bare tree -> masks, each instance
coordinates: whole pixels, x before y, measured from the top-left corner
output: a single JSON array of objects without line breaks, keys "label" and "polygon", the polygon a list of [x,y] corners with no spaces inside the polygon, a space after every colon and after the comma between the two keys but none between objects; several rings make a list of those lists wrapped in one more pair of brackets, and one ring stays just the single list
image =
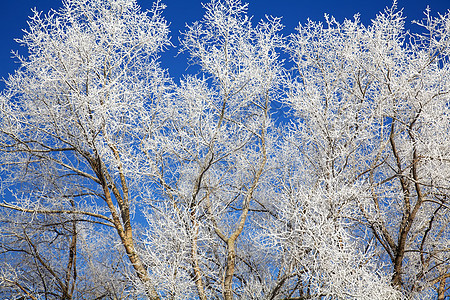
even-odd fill
[{"label": "bare tree", "polygon": [[[142,12],[134,0],[67,0],[61,10],[42,15],[36,11],[21,42],[30,52],[20,59],[20,68],[6,81],[7,86],[0,96],[0,170],[2,174],[2,191],[13,194],[0,203],[3,214],[0,220],[0,283],[2,296],[55,299],[268,299],[391,299],[437,297],[443,300],[448,293],[448,232],[449,148],[449,14],[434,18],[426,11],[425,34],[408,34],[396,5],[379,14],[370,26],[363,26],[357,18],[339,23],[327,16],[325,25],[309,21],[288,37],[281,36],[281,19],[268,17],[255,25],[247,13],[247,6],[238,0],[213,0],[204,5],[204,19],[188,26],[180,39],[180,50],[190,55],[190,63],[198,66],[198,75],[187,75],[176,85],[158,64],[158,53],[170,44],[167,22],[161,17],[163,6],[158,0],[151,11]],[[274,103],[284,103],[293,113],[280,123],[272,117]],[[291,55],[288,63],[280,55]]]},{"label": "bare tree", "polygon": [[0,249],[3,262],[0,270],[1,274],[2,290],[0,294],[5,299],[9,298],[14,299],[18,295],[33,299],[124,299],[127,295],[126,290],[133,287],[126,276],[127,268],[122,258],[124,254],[120,248],[114,251],[113,239],[107,237],[112,233],[94,227],[92,223],[76,215],[18,213],[13,210],[2,210],[1,242]]},{"label": "bare tree", "polygon": [[8,181],[15,185],[22,183],[29,192],[14,202],[2,206],[24,212],[44,214],[61,213],[75,214],[112,225],[138,278],[146,287],[146,292],[151,299],[159,299],[146,269],[136,251],[131,221],[134,197],[132,187],[139,182],[130,175],[138,161],[131,162],[132,153],[144,136],[137,125],[141,119],[151,119],[158,111],[148,110],[144,107],[159,100],[168,80],[156,61],[156,53],[169,44],[167,24],[161,16],[161,5],[157,2],[151,12],[141,12],[139,6],[133,1],[74,1],[65,1],[62,10],[43,16],[37,12],[31,17],[30,28],[19,42],[28,47],[29,57],[19,57],[22,68],[9,78],[2,100],[1,133],[2,167],[11,167]]},{"label": "bare tree", "polygon": [[[450,89],[449,80],[449,14],[433,18],[426,10],[425,21],[416,23],[426,31],[422,34],[409,34],[404,27],[404,18],[394,5],[378,15],[370,27],[363,26],[356,17],[341,24],[329,17],[325,26],[314,21],[298,27],[298,33],[292,36],[289,48],[296,65],[296,80],[290,87],[290,102],[296,108],[299,118],[299,150],[309,162],[321,187],[329,190],[329,181],[342,186],[356,187],[359,195],[347,197],[358,210],[343,214],[342,218],[356,221],[355,232],[361,231],[366,242],[377,241],[379,261],[389,262],[392,273],[392,284],[411,296],[435,287],[438,291],[438,297],[443,298],[446,287],[448,253],[448,204],[449,180],[448,97]],[[341,202],[337,207],[346,207]]]}]

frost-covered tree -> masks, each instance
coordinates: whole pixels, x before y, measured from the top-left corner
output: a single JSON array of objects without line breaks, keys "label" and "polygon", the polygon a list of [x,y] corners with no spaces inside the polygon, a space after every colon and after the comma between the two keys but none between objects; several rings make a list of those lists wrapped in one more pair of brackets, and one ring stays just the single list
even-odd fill
[{"label": "frost-covered tree", "polygon": [[133,177],[140,163],[134,153],[147,135],[139,124],[154,121],[157,127],[161,125],[158,107],[164,105],[165,89],[169,82],[165,74],[159,67],[156,59],[158,51],[169,45],[167,24],[161,16],[161,4],[156,3],[151,12],[141,12],[135,1],[101,1],[75,0],[65,1],[62,10],[44,15],[36,11],[31,18],[30,28],[19,42],[28,48],[29,54],[25,57],[18,56],[21,66],[6,82],[7,86],[1,98],[1,129],[2,169],[9,168],[2,178],[4,186],[11,184],[20,191],[5,207],[32,214],[50,214],[57,213],[77,215],[89,222],[100,222],[108,224],[115,228],[118,238],[116,243],[123,247],[131,265],[150,298],[157,298],[155,287],[150,281],[149,273],[138,254],[133,234],[132,218],[134,213],[135,200],[139,192],[135,187],[140,184],[142,177]]},{"label": "frost-covered tree", "polygon": [[[9,298],[54,299],[307,299],[360,299],[445,298],[449,286],[448,253],[449,131],[449,14],[434,18],[427,10],[422,34],[410,34],[404,28],[402,13],[394,6],[379,14],[369,27],[360,23],[358,17],[339,23],[327,16],[325,24],[312,22],[299,25],[295,34],[283,38],[281,19],[269,17],[256,24],[247,14],[247,6],[238,0],[212,0],[204,6],[204,18],[188,26],[180,39],[179,49],[191,57],[189,63],[199,66],[197,75],[186,75],[176,84],[160,66],[158,53],[171,45],[161,3],[156,1],[151,11],[142,12],[134,0],[66,0],[61,10],[44,15],[36,11],[20,43],[28,47],[28,56],[18,56],[20,68],[6,80],[6,87],[0,96],[0,167],[5,198],[0,205],[0,296]],[[291,111],[282,121],[273,119],[273,109],[282,103]]]},{"label": "frost-covered tree", "polygon": [[430,289],[436,288],[439,299],[444,299],[448,287],[449,233],[448,219],[449,171],[449,116],[450,68],[449,62],[450,22],[449,14],[432,17],[430,11],[426,11],[424,20],[417,23],[425,32],[420,34],[408,33],[404,27],[404,18],[394,3],[393,7],[379,14],[369,27],[362,25],[357,18],[340,23],[328,17],[326,24],[310,22],[297,28],[297,33],[291,36],[288,48],[295,64],[294,81],[290,85],[288,98],[298,116],[294,138],[298,144],[298,148],[313,175],[320,190],[351,189],[343,196],[330,203],[346,221],[355,238],[361,238],[368,247],[375,246],[377,260],[389,264],[388,268],[392,275],[392,283],[408,295],[423,298]]}]

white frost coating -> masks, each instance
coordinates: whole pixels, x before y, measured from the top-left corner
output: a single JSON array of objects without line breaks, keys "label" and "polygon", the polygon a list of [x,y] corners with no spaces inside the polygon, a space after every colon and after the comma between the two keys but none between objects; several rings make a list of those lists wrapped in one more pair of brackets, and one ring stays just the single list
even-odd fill
[{"label": "white frost coating", "polygon": [[[449,108],[450,75],[449,69],[450,15],[433,18],[427,10],[422,34],[411,35],[405,31],[403,14],[394,5],[378,15],[369,27],[360,23],[358,17],[339,23],[327,15],[325,24],[308,21],[287,37],[281,36],[282,20],[270,17],[256,24],[247,14],[247,7],[238,0],[213,0],[204,4],[205,18],[187,27],[180,40],[180,50],[190,55],[190,63],[198,65],[198,75],[185,75],[177,85],[159,65],[158,53],[170,45],[168,25],[162,16],[163,3],[156,2],[151,11],[142,12],[135,1],[115,0],[65,0],[62,10],[45,15],[35,12],[20,43],[28,47],[28,57],[18,57],[21,65],[0,96],[0,189],[9,195],[0,205],[0,298],[93,299],[97,298],[202,299],[443,299],[448,296],[449,260],[450,117]],[[290,110],[283,120],[274,120],[273,109],[281,104]]]}]

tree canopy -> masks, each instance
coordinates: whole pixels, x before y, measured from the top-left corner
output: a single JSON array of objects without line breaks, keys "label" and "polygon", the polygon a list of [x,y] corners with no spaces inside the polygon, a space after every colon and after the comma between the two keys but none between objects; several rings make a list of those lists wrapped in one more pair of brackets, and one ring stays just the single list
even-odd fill
[{"label": "tree canopy", "polygon": [[[450,12],[434,17],[428,9],[423,20],[416,22],[422,33],[410,32],[405,28],[403,13],[394,2],[366,26],[357,17],[340,22],[327,15],[324,22],[307,21],[288,36],[281,35],[282,19],[269,17],[256,23],[247,13],[247,5],[238,0],[212,0],[204,5],[204,18],[187,26],[176,47],[191,58],[188,63],[198,66],[198,71],[176,82],[161,65],[160,53],[172,45],[162,3],[157,0],[150,11],[142,11],[136,0],[64,0],[62,9],[43,14],[35,10],[23,37],[18,42],[28,48],[28,56],[17,56],[20,66],[7,80],[0,97],[0,168],[2,197],[0,204],[0,297],[14,299],[359,299],[444,299],[450,295],[450,198]],[[275,117],[275,109],[282,109],[282,117]]]}]

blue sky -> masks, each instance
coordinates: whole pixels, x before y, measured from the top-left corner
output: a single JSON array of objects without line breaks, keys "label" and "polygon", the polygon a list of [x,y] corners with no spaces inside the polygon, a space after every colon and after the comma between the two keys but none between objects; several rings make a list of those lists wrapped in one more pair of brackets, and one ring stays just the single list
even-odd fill
[{"label": "blue sky", "polygon": [[[281,16],[285,26],[284,35],[292,32],[299,22],[304,23],[308,18],[318,21],[324,21],[323,14],[327,13],[334,16],[340,21],[346,18],[352,18],[354,14],[359,12],[363,23],[368,24],[375,15],[386,7],[393,5],[391,0],[366,1],[341,0],[249,0],[249,14],[254,16],[255,22],[266,15]],[[21,37],[23,29],[27,28],[27,20],[33,6],[39,10],[46,12],[51,8],[59,8],[62,0],[0,0],[0,78],[5,78],[18,67],[11,58],[11,50],[19,50],[22,54],[25,50],[12,40]],[[167,6],[164,16],[171,23],[172,41],[176,46],[178,42],[178,32],[184,29],[185,24],[198,20],[202,17],[203,11],[200,0],[162,0]],[[398,6],[403,7],[409,25],[411,20],[422,18],[424,10],[428,4],[434,13],[445,13],[450,7],[450,0],[399,0]],[[178,77],[187,66],[184,57],[173,58],[177,54],[177,49],[169,49],[163,56],[163,66],[170,69],[176,64],[176,68],[170,72],[172,76]],[[143,9],[147,9],[151,7],[153,0],[137,0]]]}]

